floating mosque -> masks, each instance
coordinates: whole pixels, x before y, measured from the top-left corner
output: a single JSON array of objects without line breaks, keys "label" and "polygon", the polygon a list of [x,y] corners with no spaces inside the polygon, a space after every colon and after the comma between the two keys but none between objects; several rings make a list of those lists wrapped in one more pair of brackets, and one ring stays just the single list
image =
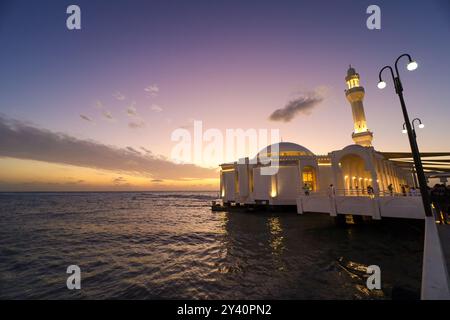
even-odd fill
[{"label": "floating mosque", "polygon": [[[354,125],[352,136],[354,143],[339,150],[332,151],[326,155],[316,155],[306,147],[292,142],[282,142],[270,145],[261,150],[254,158],[247,158],[231,163],[220,164],[220,196],[224,207],[231,206],[248,207],[261,206],[297,206],[297,213],[310,212],[328,213],[333,216],[340,214],[363,215],[378,219],[382,217],[418,218],[423,220],[424,212],[419,192],[409,192],[405,198],[405,185],[411,186],[410,190],[414,191],[418,184],[410,158],[412,154],[404,153],[381,152],[374,149],[372,143],[374,134],[368,128],[363,104],[365,91],[360,82],[360,76],[353,67],[349,66],[345,80],[347,85],[345,95],[351,107]],[[421,156],[450,155],[450,153],[428,153]],[[277,169],[270,172],[269,165]],[[394,161],[400,158],[404,161]]]},{"label": "floating mosque", "polygon": [[[316,155],[304,146],[290,142],[281,142],[267,146],[257,153],[252,159],[246,158],[234,162],[220,165],[220,202],[213,201],[212,210],[230,210],[237,207],[252,211],[259,208],[270,209],[282,208],[286,206],[295,207],[298,214],[311,213],[329,214],[339,223],[353,223],[365,220],[384,220],[388,218],[412,219],[418,222],[424,221],[425,227],[422,274],[421,299],[450,299],[450,284],[443,247],[439,235],[434,216],[426,217],[420,193],[415,191],[418,187],[417,179],[411,159],[411,153],[403,152],[382,152],[375,150],[372,144],[374,134],[368,129],[363,103],[365,91],[360,84],[360,77],[354,68],[350,66],[345,79],[347,86],[345,94],[351,107],[354,125],[352,136],[354,143],[339,150],[332,151],[326,155]],[[450,162],[448,159],[436,160],[437,157],[450,157],[450,152],[421,153],[421,159],[430,158],[423,162],[426,176],[430,178],[439,177],[444,184],[450,172],[450,168],[435,164]],[[407,191],[406,185],[411,186]]]}]

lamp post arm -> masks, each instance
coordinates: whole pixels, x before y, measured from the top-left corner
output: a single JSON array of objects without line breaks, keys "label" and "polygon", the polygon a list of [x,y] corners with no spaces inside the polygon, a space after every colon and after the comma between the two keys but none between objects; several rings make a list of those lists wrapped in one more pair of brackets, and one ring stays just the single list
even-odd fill
[{"label": "lamp post arm", "polygon": [[408,57],[410,63],[412,60],[412,59],[410,55],[408,54],[403,54],[401,55],[396,59],[395,64],[395,68],[397,77],[399,77],[398,65],[398,61],[403,57]]},{"label": "lamp post arm", "polygon": [[412,120],[413,128],[414,126],[416,121],[418,121],[420,126],[420,124],[422,124],[421,120],[418,118],[416,118]]},{"label": "lamp post arm", "polygon": [[382,81],[382,76],[381,78],[382,73],[385,69],[389,69],[392,76],[393,81],[395,78],[393,70],[391,66],[387,65],[388,66],[385,66],[380,70],[379,75],[379,81]]}]

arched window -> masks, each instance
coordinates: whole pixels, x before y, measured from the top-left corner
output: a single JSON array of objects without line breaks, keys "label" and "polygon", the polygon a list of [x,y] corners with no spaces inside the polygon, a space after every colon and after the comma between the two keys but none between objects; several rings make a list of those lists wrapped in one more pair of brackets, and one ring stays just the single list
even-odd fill
[{"label": "arched window", "polygon": [[315,191],[316,189],[316,177],[314,168],[310,166],[305,166],[307,167],[304,167],[302,172],[303,184],[309,185],[308,186],[311,191]]}]

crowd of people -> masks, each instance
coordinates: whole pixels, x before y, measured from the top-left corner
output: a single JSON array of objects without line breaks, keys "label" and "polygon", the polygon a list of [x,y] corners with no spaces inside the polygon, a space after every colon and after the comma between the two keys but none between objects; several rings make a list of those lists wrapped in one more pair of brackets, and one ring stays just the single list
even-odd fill
[{"label": "crowd of people", "polygon": [[[420,190],[419,188],[411,187],[407,185],[401,185],[401,192],[403,196],[415,196],[420,195]],[[388,188],[392,193],[391,188],[388,187]],[[391,184],[390,186],[392,186]]]},{"label": "crowd of people", "polygon": [[[450,186],[446,186],[445,184],[435,184],[432,188],[428,187],[428,192],[430,196],[430,199],[436,209],[436,213],[438,220],[442,223],[446,224],[450,224],[449,218],[450,208]],[[401,192],[403,196],[420,196],[421,194],[419,188],[410,187],[407,185],[401,185]],[[393,189],[392,185],[389,185],[388,189],[392,196],[393,193]]]}]

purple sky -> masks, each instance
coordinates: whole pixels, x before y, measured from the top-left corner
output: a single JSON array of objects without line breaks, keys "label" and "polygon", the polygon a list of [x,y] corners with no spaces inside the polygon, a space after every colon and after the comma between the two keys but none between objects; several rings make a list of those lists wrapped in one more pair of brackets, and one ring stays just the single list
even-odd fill
[{"label": "purple sky", "polygon": [[[398,99],[386,74],[388,88],[382,91],[376,88],[378,70],[386,64],[391,64],[400,53],[408,52],[418,61],[419,67],[414,73],[401,69],[406,101],[411,117],[420,117],[427,126],[417,134],[422,151],[448,151],[448,124],[450,117],[450,6],[448,1],[378,1],[381,11],[381,30],[367,30],[365,10],[372,1],[201,1],[16,1],[3,1],[0,5],[0,114],[3,118],[29,122],[36,127],[117,148],[149,149],[155,155],[169,157],[174,144],[169,137],[177,127],[189,127],[193,119],[203,121],[205,128],[231,129],[236,128],[279,128],[284,141],[300,143],[319,155],[351,144],[352,120],[350,107],[344,96],[346,70],[350,62],[361,75],[361,84],[366,88],[365,109],[369,128],[374,131],[374,148],[384,151],[408,151],[407,136],[401,134],[402,120]],[[283,107],[300,93],[313,91],[318,88],[327,88],[325,99],[314,106],[308,114],[300,114],[287,123],[270,121],[269,116],[275,110]],[[82,12],[82,31],[68,31],[65,26],[66,7],[70,4],[79,4]],[[152,172],[149,176],[163,178],[166,174]],[[206,160],[196,164],[215,166]],[[0,158],[0,168],[8,166]],[[8,178],[0,176],[0,181],[8,182]],[[152,85],[153,93],[144,91]],[[91,121],[83,120],[80,115],[88,117]],[[11,157],[12,152],[0,155]]]}]

